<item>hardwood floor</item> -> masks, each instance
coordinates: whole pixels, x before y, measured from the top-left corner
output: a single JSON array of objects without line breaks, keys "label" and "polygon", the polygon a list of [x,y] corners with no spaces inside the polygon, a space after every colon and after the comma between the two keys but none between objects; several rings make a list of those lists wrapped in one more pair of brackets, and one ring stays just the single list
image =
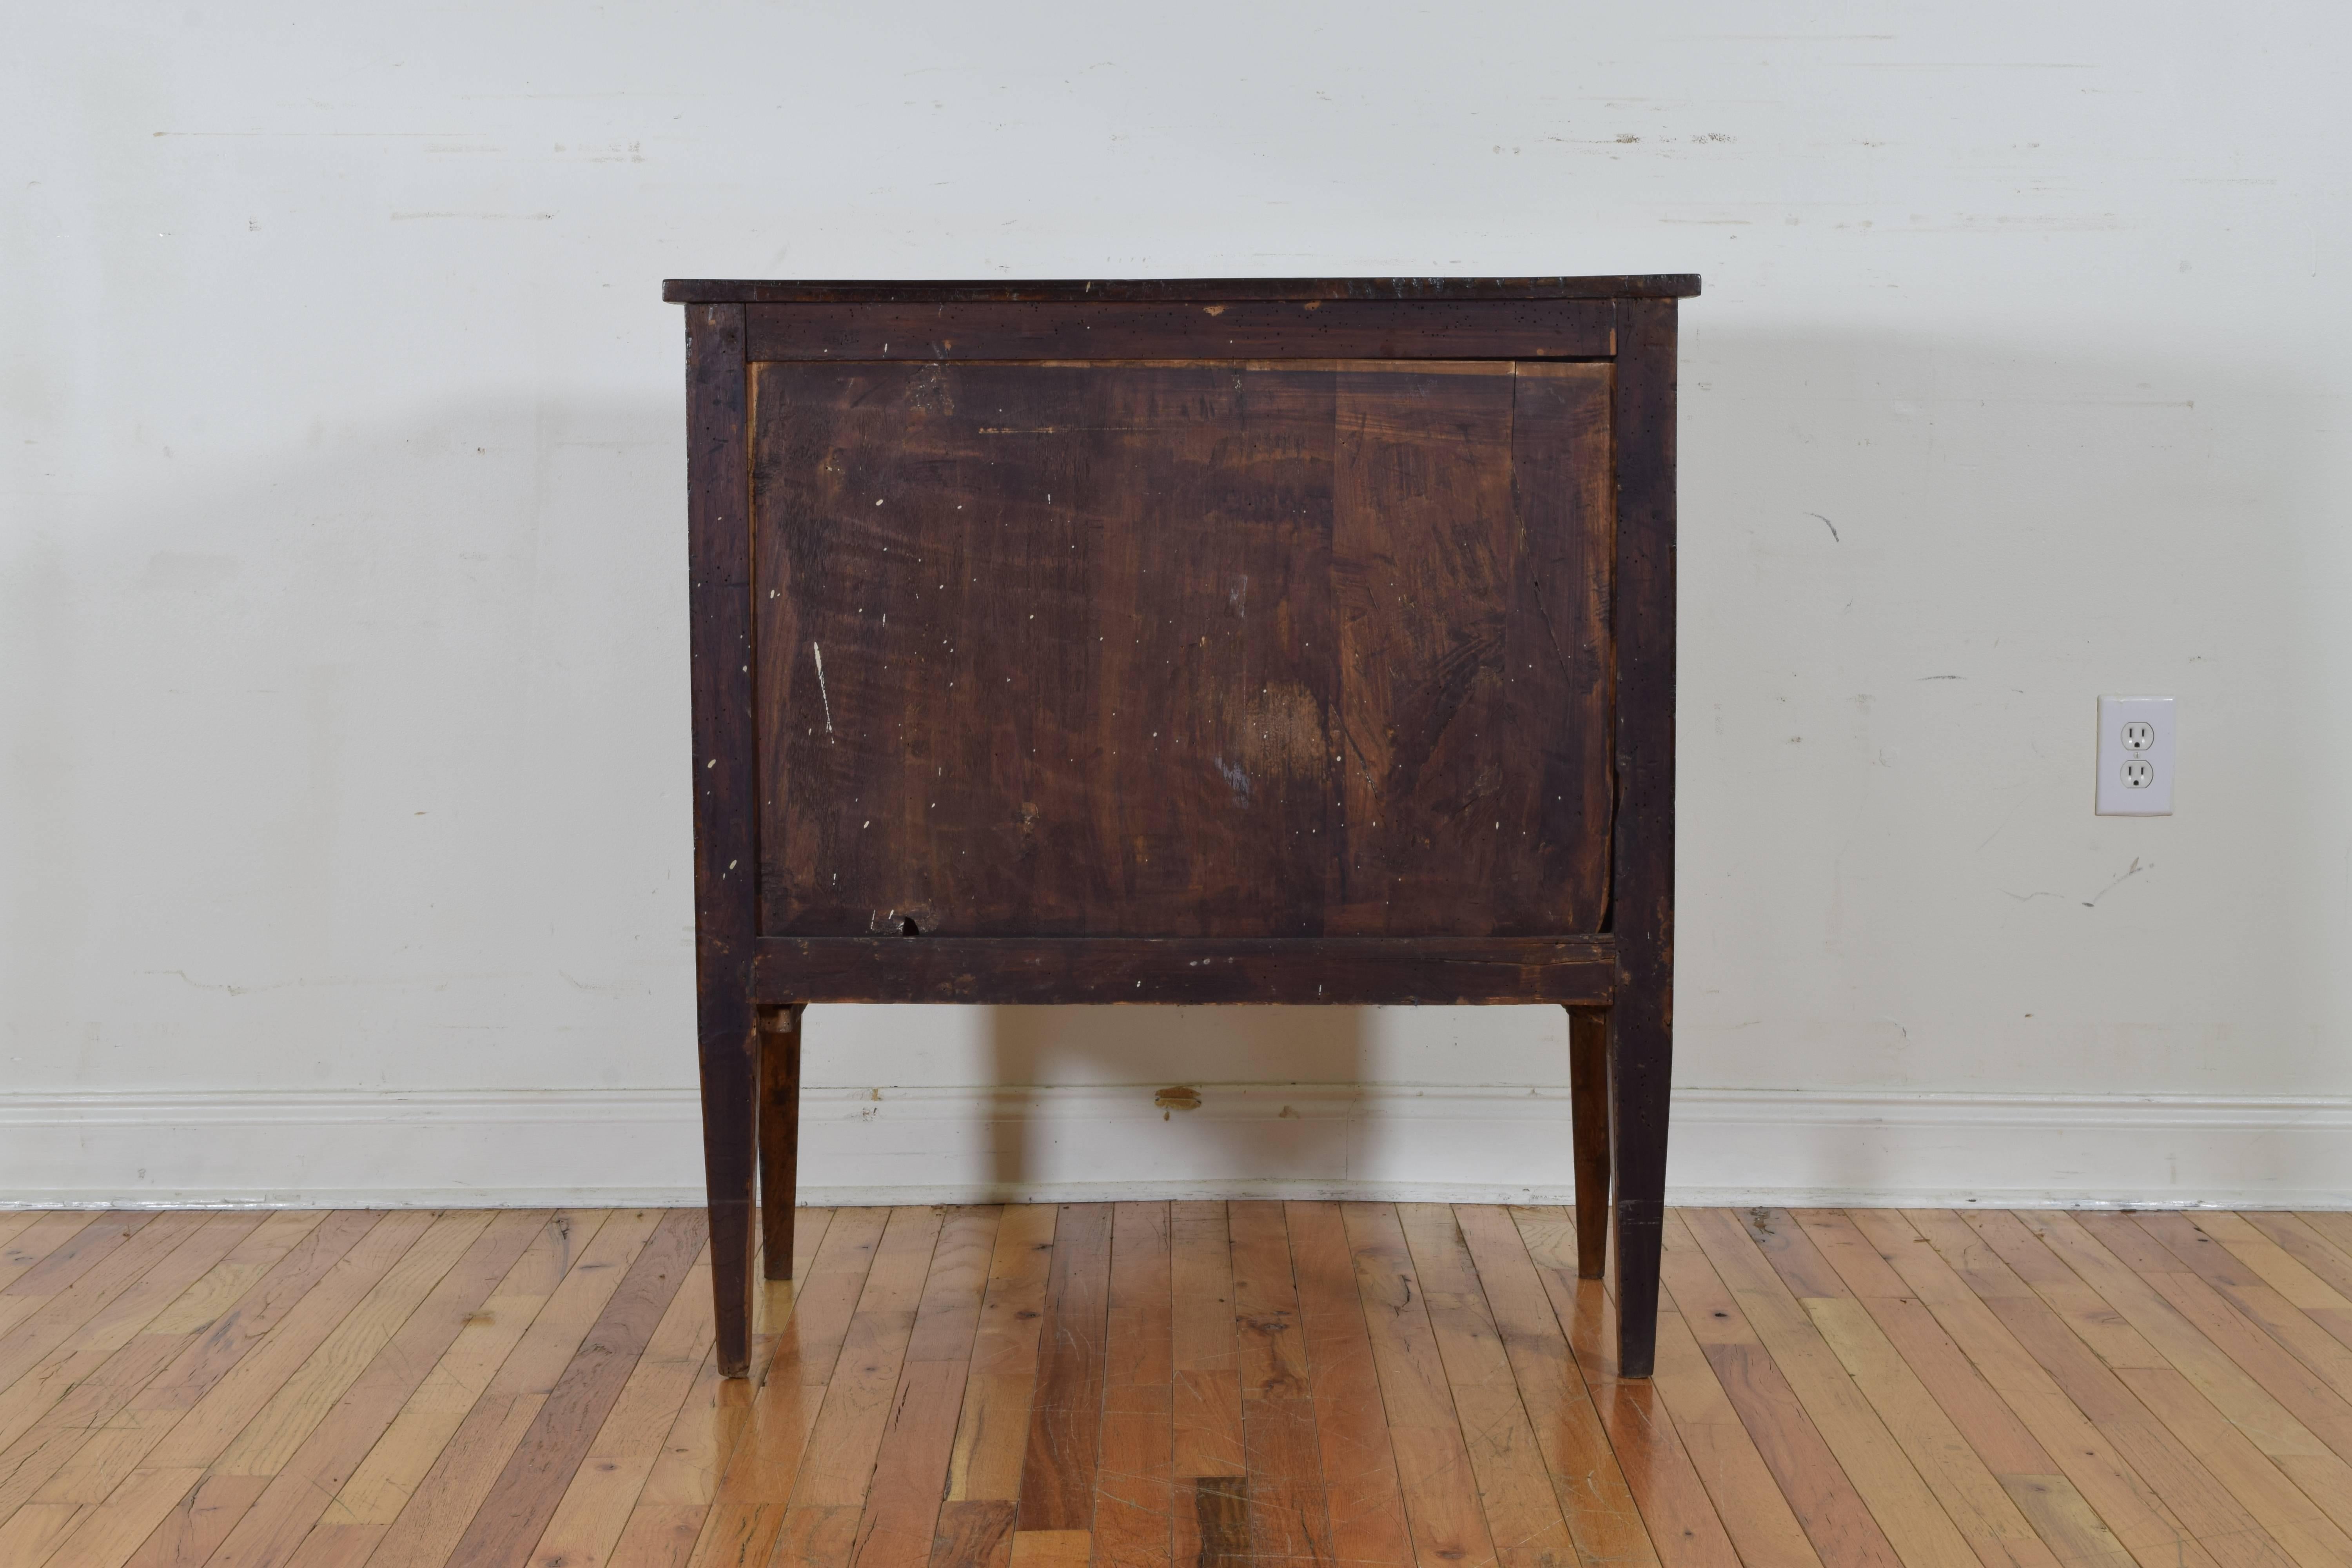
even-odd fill
[{"label": "hardwood floor", "polygon": [[1563,1210],[1373,1204],[1180,1203],[802,1211],[793,1283],[766,1286],[753,1381],[722,1382],[713,1363],[703,1220],[695,1211],[0,1214],[0,1568],[1193,1568],[1323,1564],[1402,1568],[2352,1568],[2352,1214],[1685,1210],[1670,1213],[1655,1380],[1615,1378],[1611,1292],[1575,1277],[1574,1216]]}]

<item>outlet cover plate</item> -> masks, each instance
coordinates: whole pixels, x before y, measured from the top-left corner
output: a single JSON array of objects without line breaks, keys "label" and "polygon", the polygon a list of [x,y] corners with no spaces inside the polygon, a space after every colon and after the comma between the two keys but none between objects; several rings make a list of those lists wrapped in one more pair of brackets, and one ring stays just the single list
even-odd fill
[{"label": "outlet cover plate", "polygon": [[2142,816],[2173,815],[2175,761],[2175,700],[2170,697],[2100,697],[2095,807],[2096,815]]}]

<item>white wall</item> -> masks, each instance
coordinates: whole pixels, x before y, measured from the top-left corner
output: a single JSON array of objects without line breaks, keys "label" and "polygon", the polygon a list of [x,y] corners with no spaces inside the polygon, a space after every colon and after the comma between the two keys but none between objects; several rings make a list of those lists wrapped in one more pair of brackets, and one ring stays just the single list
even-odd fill
[{"label": "white wall", "polygon": [[[2337,73],[2352,19],[2324,4],[1793,4],[537,6],[80,5],[14,15],[0,67],[5,518],[0,518],[0,1197],[639,1197],[694,1186],[680,312],[657,298],[663,276],[992,277],[1700,271],[1707,292],[1684,308],[1681,1122],[1673,1180],[1694,1195],[2352,1200],[2352,766],[2346,153]],[[1563,1026],[1547,1011],[1062,1013],[829,1008],[811,1014],[811,1186],[859,1196],[1016,1190],[1556,1192],[1565,1182]],[[2179,816],[2136,822],[2091,816],[2094,697],[2128,689],[2180,699]],[[1207,1084],[1204,1110],[1161,1121],[1151,1088]]]}]

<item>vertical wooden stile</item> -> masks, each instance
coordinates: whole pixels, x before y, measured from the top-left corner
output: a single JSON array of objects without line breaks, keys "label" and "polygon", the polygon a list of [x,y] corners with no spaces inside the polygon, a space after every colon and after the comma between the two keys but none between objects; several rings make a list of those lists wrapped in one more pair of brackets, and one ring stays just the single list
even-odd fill
[{"label": "vertical wooden stile", "polygon": [[748,1371],[753,1298],[752,1257],[758,1061],[751,1000],[751,966],[756,937],[756,794],[747,396],[741,304],[711,304],[688,308],[688,492],[698,1045],[719,1363],[726,1376],[741,1376]]},{"label": "vertical wooden stile", "polygon": [[1647,1377],[1654,1362],[1672,1055],[1675,838],[1676,305],[1671,299],[1622,301],[1613,414],[1617,471],[1615,603],[1614,610],[1616,815],[1613,834],[1612,921],[1619,963],[1619,988],[1610,1014],[1620,1376]]}]

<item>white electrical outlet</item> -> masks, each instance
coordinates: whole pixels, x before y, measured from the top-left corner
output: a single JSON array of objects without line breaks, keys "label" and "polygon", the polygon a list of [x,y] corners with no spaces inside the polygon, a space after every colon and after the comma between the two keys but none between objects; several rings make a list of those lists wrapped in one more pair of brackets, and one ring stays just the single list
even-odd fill
[{"label": "white electrical outlet", "polygon": [[2175,705],[2173,698],[2100,697],[2095,814],[2108,816],[2171,816],[2175,762]]}]

